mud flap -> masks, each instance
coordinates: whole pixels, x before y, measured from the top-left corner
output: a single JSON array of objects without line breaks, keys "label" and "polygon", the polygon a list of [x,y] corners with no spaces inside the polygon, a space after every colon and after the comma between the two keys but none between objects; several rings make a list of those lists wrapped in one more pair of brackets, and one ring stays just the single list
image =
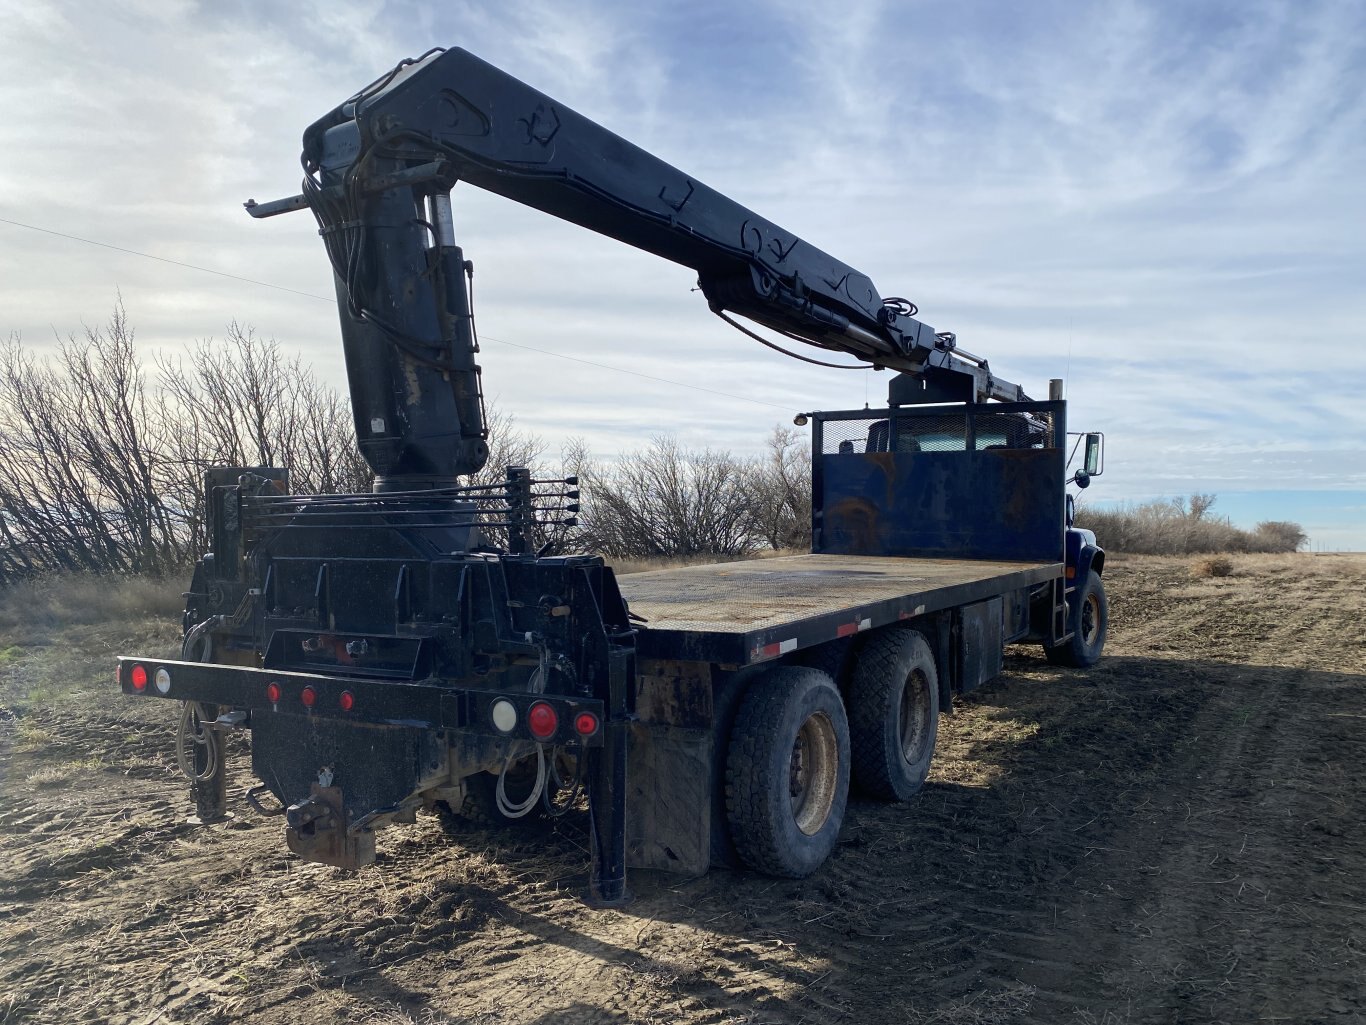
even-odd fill
[{"label": "mud flap", "polygon": [[631,728],[627,801],[629,829],[627,850],[628,866],[661,870],[695,877],[705,874],[711,862],[711,797],[714,784],[712,739],[707,731],[634,722]]},{"label": "mud flap", "polygon": [[289,850],[306,860],[348,869],[357,869],[375,861],[375,834],[368,830],[352,832],[347,829],[344,803],[341,789],[337,787],[324,787],[316,783],[311,786],[310,797],[293,805],[286,812],[287,826],[286,837]]}]

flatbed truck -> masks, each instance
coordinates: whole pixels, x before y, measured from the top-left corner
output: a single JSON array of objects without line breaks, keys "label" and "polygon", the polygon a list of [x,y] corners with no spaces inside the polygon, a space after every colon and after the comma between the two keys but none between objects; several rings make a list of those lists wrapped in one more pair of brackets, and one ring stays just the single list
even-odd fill
[{"label": "flatbed truck", "polygon": [[[377,475],[372,494],[290,495],[285,468],[216,466],[206,473],[209,545],[188,591],[181,658],[120,657],[117,680],[126,695],[183,702],[178,750],[201,821],[223,817],[228,805],[223,735],[249,730],[256,785],[245,796],[258,811],[284,814],[288,846],[303,858],[354,869],[374,859],[376,831],[424,810],[500,824],[531,814],[558,814],[585,797],[592,853],[587,899],[606,905],[628,900],[628,865],[696,874],[723,863],[794,878],[814,872],[834,850],[851,786],[883,800],[910,800],[928,776],[939,718],[959,696],[999,674],[1006,643],[1039,643],[1056,662],[1085,667],[1100,657],[1106,635],[1105,556],[1092,533],[1072,527],[1068,482],[1084,485],[1101,469],[1101,436],[1070,440],[1059,381],[1037,402],[916,318],[913,303],[880,297],[866,277],[466,52],[451,49],[404,62],[306,131],[303,194],[247,208],[256,217],[311,208],[334,264],[358,445]],[[545,531],[574,524],[582,500],[574,477],[542,481],[515,465],[497,485],[468,483],[488,455],[464,254],[454,243],[449,191],[460,179],[694,267],[714,312],[741,315],[788,338],[894,370],[886,408],[798,414],[811,428],[811,553],[616,576],[601,556],[555,553]]]}]

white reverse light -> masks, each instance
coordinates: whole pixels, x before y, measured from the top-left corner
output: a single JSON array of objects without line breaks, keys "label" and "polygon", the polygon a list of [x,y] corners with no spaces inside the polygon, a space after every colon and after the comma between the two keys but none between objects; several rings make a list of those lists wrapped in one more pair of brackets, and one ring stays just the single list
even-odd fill
[{"label": "white reverse light", "polygon": [[494,702],[491,707],[491,716],[493,724],[499,731],[506,733],[512,732],[517,725],[518,717],[516,708],[513,703],[504,699],[500,699]]},{"label": "white reverse light", "polygon": [[164,695],[168,694],[171,687],[171,678],[169,672],[165,667],[158,668],[154,676],[154,684],[156,689],[160,694]]}]

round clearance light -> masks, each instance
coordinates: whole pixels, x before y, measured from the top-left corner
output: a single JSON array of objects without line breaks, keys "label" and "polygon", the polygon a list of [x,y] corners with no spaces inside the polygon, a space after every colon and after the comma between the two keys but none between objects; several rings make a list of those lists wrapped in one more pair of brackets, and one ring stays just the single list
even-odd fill
[{"label": "round clearance light", "polygon": [[311,708],[315,705],[317,697],[316,691],[310,686],[305,686],[300,694],[301,700],[305,707]]},{"label": "round clearance light", "polygon": [[339,697],[339,705],[342,711],[349,712],[354,708],[355,701],[354,696],[350,691],[343,691]]},{"label": "round clearance light", "polygon": [[154,676],[154,684],[156,689],[160,694],[164,695],[168,694],[171,688],[171,677],[169,671],[164,667],[159,667]]},{"label": "round clearance light", "polygon": [[130,682],[135,691],[142,692],[146,689],[148,682],[148,675],[145,667],[139,664],[133,666],[130,675]]},{"label": "round clearance light", "polygon": [[504,733],[510,733],[517,725],[518,717],[515,705],[506,699],[500,699],[492,703],[491,710],[491,717],[494,727]]},{"label": "round clearance light", "polygon": [[558,729],[558,717],[554,707],[543,701],[538,701],[530,707],[528,714],[528,728],[536,739],[544,741],[554,736]]},{"label": "round clearance light", "polygon": [[270,682],[266,689],[266,694],[268,701],[272,704],[278,704],[282,696],[282,690],[280,686],[277,682]]},{"label": "round clearance light", "polygon": [[574,724],[576,732],[580,735],[586,737],[590,736],[596,732],[599,726],[599,721],[596,715],[590,712],[581,712],[575,717]]}]

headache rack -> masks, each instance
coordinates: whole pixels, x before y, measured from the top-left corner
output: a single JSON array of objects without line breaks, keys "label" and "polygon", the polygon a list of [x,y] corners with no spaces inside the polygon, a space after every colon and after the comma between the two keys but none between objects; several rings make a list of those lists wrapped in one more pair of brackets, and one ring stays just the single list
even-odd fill
[{"label": "headache rack", "polygon": [[540,554],[553,547],[563,531],[577,525],[580,508],[577,476],[536,480],[526,467],[507,467],[505,481],[413,491],[304,496],[275,494],[268,489],[242,493],[240,504],[241,535],[248,549],[280,528],[310,526],[341,530],[382,526],[465,533],[478,529],[479,547],[501,549],[512,555]]},{"label": "headache rack", "polygon": [[812,413],[813,551],[820,554],[952,558],[1055,563],[1063,560],[1066,409],[1062,401],[925,405]]}]

